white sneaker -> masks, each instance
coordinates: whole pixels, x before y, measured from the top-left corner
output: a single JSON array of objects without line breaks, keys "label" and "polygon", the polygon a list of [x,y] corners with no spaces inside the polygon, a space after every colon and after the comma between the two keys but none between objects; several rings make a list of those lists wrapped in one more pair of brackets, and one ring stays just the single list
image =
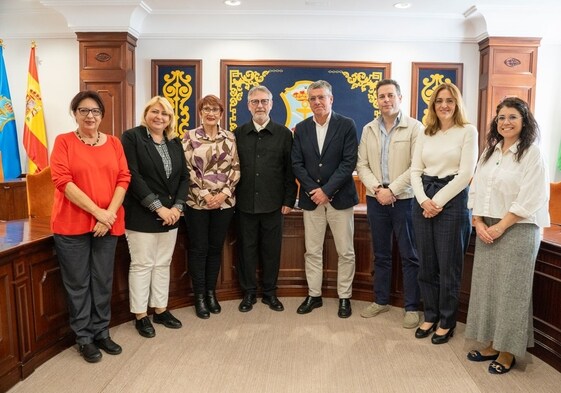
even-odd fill
[{"label": "white sneaker", "polygon": [[416,311],[406,311],[404,316],[403,323],[403,327],[408,329],[412,329],[417,327],[419,325],[420,321],[419,313]]},{"label": "white sneaker", "polygon": [[361,315],[362,317],[367,318],[373,317],[381,313],[382,313],[386,312],[390,310],[390,306],[388,305],[380,305],[374,302],[362,310]]}]

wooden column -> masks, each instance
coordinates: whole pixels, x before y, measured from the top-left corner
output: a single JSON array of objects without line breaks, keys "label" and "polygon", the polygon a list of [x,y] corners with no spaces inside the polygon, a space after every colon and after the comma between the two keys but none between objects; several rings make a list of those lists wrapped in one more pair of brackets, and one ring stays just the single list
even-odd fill
[{"label": "wooden column", "polygon": [[503,98],[510,96],[515,96],[525,100],[533,111],[534,107],[538,49],[541,38],[490,37],[479,42],[480,55],[478,124],[480,152],[485,143],[486,135],[489,129],[489,125],[495,114],[496,107]]},{"label": "wooden column", "polygon": [[135,126],[135,58],[136,38],[126,32],[104,33],[76,33],[79,42],[80,70],[80,90],[96,90],[103,99],[106,111],[105,115],[100,126],[100,131],[119,137],[127,129]]}]

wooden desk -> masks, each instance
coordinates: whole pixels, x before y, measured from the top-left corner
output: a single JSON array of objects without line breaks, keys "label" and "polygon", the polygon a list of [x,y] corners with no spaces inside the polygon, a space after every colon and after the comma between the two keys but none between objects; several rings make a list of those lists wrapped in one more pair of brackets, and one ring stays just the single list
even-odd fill
[{"label": "wooden desk", "polygon": [[[4,391],[29,375],[35,368],[74,343],[74,337],[69,328],[66,302],[48,219],[38,218],[4,222],[0,222],[0,391]],[[534,289],[534,320],[536,347],[530,351],[561,372],[561,227],[546,228],[536,263]],[[306,296],[307,288],[304,266],[304,230],[301,211],[294,211],[285,218],[278,296]],[[373,301],[372,279],[373,257],[369,230],[364,204],[355,208],[355,237],[356,271],[353,287],[353,300]],[[172,262],[169,305],[171,309],[193,305],[193,296],[186,268],[186,247],[188,243],[184,223],[181,223]],[[112,325],[118,325],[133,319],[129,311],[127,279],[130,259],[125,239],[121,237],[117,246],[113,286],[112,311]],[[232,227],[225,244],[217,292],[220,300],[239,299],[242,293],[237,282],[236,265],[237,258],[235,228]],[[326,238],[323,291],[325,297],[337,297],[336,284],[337,256],[332,236],[328,230]],[[470,290],[474,238],[472,237],[465,264],[461,287],[459,320],[465,322]],[[402,279],[398,252],[394,251],[391,304],[403,307]]]}]

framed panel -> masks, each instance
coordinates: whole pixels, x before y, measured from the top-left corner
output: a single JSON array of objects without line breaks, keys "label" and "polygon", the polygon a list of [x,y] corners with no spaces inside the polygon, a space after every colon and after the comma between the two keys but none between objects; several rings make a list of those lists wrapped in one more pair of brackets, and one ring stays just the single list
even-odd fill
[{"label": "framed panel", "polygon": [[160,95],[168,99],[174,109],[177,120],[177,125],[176,129],[181,139],[186,131],[196,127],[198,123],[198,114],[196,108],[197,102],[201,95],[201,60],[151,60],[152,80],[152,96]]},{"label": "framed panel", "polygon": [[313,115],[307,100],[307,87],[314,81],[322,79],[327,81],[333,86],[333,110],[354,120],[360,135],[364,126],[379,114],[375,91],[377,82],[390,76],[390,63],[311,61],[273,61],[265,60],[249,61],[221,60],[221,94],[226,104],[226,129],[233,130],[251,119],[251,115],[247,107],[247,93],[253,86],[264,85],[272,92],[274,105],[271,112],[271,118],[293,130],[296,124],[308,117]]},{"label": "framed panel", "polygon": [[427,113],[428,104],[433,91],[439,85],[443,83],[454,83],[462,92],[463,76],[463,63],[412,63],[411,117],[415,118],[425,124],[424,119]]}]

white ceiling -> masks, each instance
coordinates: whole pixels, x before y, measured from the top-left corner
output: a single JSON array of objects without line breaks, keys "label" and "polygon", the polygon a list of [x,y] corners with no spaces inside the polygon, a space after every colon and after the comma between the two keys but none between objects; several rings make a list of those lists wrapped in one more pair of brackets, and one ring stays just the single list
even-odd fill
[{"label": "white ceiling", "polygon": [[556,20],[561,12],[561,0],[409,0],[412,5],[409,9],[398,9],[393,6],[398,0],[241,0],[242,4],[236,8],[224,5],[224,0],[0,0],[0,37],[35,37],[39,34],[51,37],[69,37],[77,31],[127,31],[139,38],[164,37],[210,39],[252,39],[256,37],[272,39],[307,39],[410,40],[431,40],[451,42],[477,42],[488,36],[505,36],[548,37],[557,41],[561,40],[561,24]]},{"label": "white ceiling", "polygon": [[502,7],[510,9],[529,6],[542,9],[549,7],[557,9],[561,8],[559,0],[410,0],[411,8],[399,10],[392,6],[399,0],[241,0],[242,4],[236,7],[226,6],[223,0],[84,0],[0,0],[0,11],[6,11],[41,10],[42,4],[73,5],[80,5],[84,7],[96,5],[142,5],[150,13],[162,14],[169,13],[231,12],[235,13],[256,12],[272,13],[276,12],[334,12],[399,13],[404,15],[423,14],[451,14],[462,15],[472,7]]}]

